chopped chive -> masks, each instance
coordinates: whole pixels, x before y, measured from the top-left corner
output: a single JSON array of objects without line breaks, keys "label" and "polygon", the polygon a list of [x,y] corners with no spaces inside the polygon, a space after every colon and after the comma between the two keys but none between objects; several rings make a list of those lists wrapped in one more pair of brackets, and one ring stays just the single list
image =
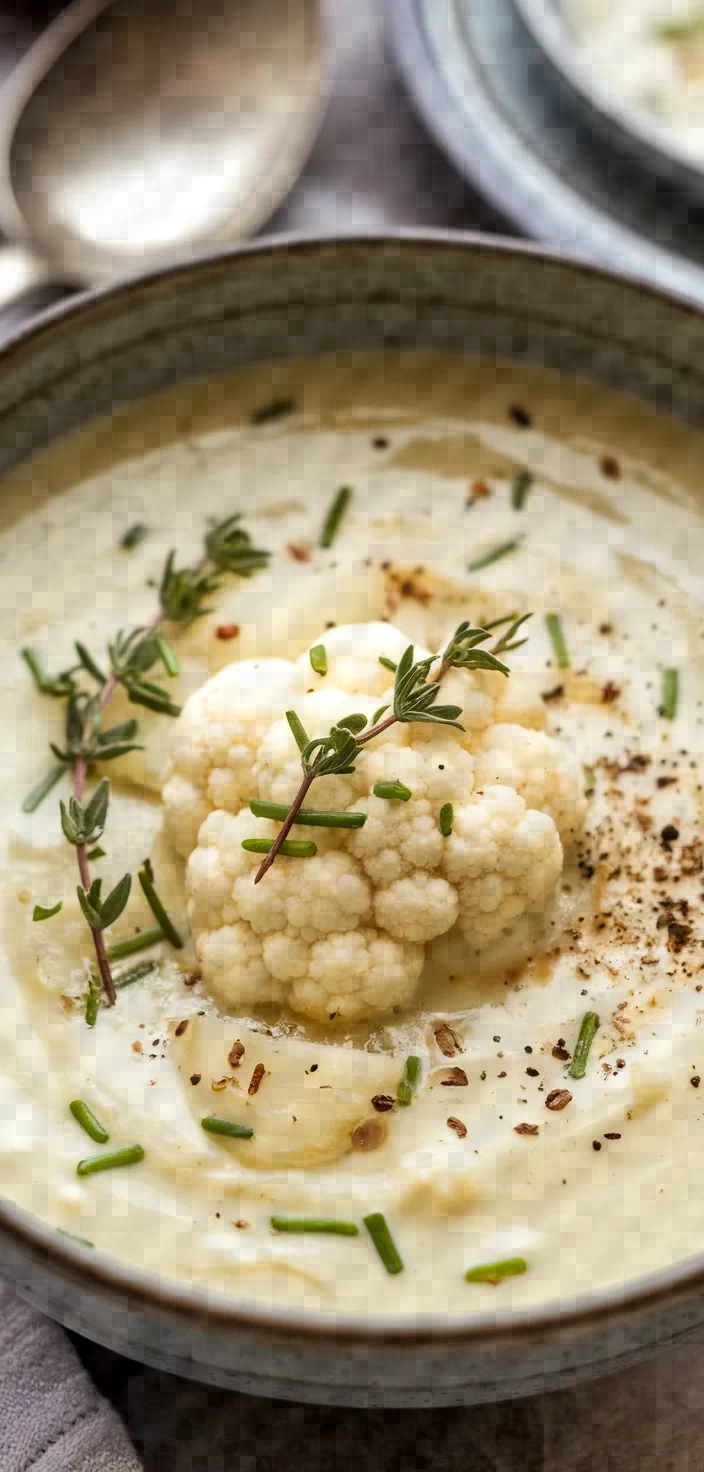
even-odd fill
[{"label": "chopped chive", "polygon": [[290,710],[286,712],[286,718],[297,745],[301,753],[309,743],[309,738],[299,718],[294,711]]},{"label": "chopped chive", "polygon": [[467,565],[467,571],[471,573],[482,570],[515,551],[521,543],[522,538],[518,537],[505,542],[493,548]]},{"label": "chopped chive", "polygon": [[150,528],[146,524],[138,522],[129,527],[122,536],[119,543],[120,547],[124,550],[132,550],[144,540],[149,533]]},{"label": "chopped chive", "polygon": [[165,638],[163,634],[158,631],[155,635],[155,645],[158,651],[161,662],[167,674],[171,677],[176,677],[180,672],[180,663],[178,657],[174,648],[170,641]]},{"label": "chopped chive", "polygon": [[89,981],[88,988],[85,995],[85,1020],[88,1027],[94,1027],[97,1019],[102,988]]},{"label": "chopped chive", "polygon": [[249,1139],[253,1137],[254,1131],[251,1127],[231,1122],[224,1119],[212,1116],[207,1116],[201,1119],[201,1127],[207,1132],[221,1136],[234,1138]]},{"label": "chopped chive", "polygon": [[139,880],[146,899],[166,938],[175,948],[179,949],[183,947],[184,942],[165,909],[156,891],[153,883],[145,868],[139,871]]},{"label": "chopped chive", "polygon": [[587,1062],[595,1035],[600,1025],[600,1019],[594,1011],[587,1011],[584,1016],[581,1024],[578,1038],[568,1072],[570,1077],[574,1079],[582,1079],[585,1075]]},{"label": "chopped chive", "polygon": [[398,667],[396,662],[387,657],[382,655],[383,656],[379,656],[379,663],[385,668],[394,673],[396,673]]},{"label": "chopped chive", "polygon": [[655,39],[674,44],[682,44],[697,38],[704,30],[704,13],[700,11],[689,17],[657,24],[652,29],[652,34]]},{"label": "chopped chive", "polygon": [[359,1236],[359,1229],[355,1223],[324,1218],[290,1217],[272,1216],[270,1220],[273,1228],[278,1232],[299,1233],[322,1233],[349,1236]]},{"label": "chopped chive", "polygon": [[95,1244],[89,1239],[81,1235],[64,1228],[59,1227],[55,1230],[61,1235],[79,1244],[92,1249]]},{"label": "chopped chive", "polygon": [[585,765],[583,769],[584,777],[584,794],[585,798],[589,798],[594,795],[596,783],[595,778],[595,772],[594,768]]},{"label": "chopped chive", "polygon": [[34,907],[32,919],[35,922],[43,921],[53,917],[61,911],[62,907],[62,901],[50,908],[46,908],[37,903]]},{"label": "chopped chive", "polygon": [[[311,826],[356,829],[363,827],[367,819],[367,813],[323,811],[300,808],[294,819],[295,823]],[[275,803],[261,799],[251,799],[249,803],[250,810],[254,816],[284,821],[289,813],[288,805]]]},{"label": "chopped chive", "polygon": [[261,406],[253,411],[250,416],[250,422],[254,425],[262,425],[292,414],[295,410],[295,403],[293,399],[288,397],[281,397]]},{"label": "chopped chive", "polygon": [[351,487],[344,486],[339,489],[335,496],[325,519],[320,536],[319,546],[324,549],[330,548],[338,531],[348,504],[352,495]]},{"label": "chopped chive", "polygon": [[161,942],[165,937],[161,926],[146,931],[120,942],[116,942],[107,948],[107,955],[109,960],[116,960],[124,958],[149,948]]},{"label": "chopped chive", "polygon": [[[317,853],[317,846],[313,841],[290,840],[286,839],[280,845],[278,851],[281,855],[300,858],[314,857]],[[252,838],[242,841],[242,848],[248,852],[259,854],[268,854],[273,846],[273,840]]]},{"label": "chopped chive", "polygon": [[311,666],[314,672],[321,676],[326,676],[328,667],[327,653],[324,645],[320,644],[313,647],[309,652],[309,657]]},{"label": "chopped chive", "polygon": [[113,977],[113,981],[116,989],[123,989],[127,986],[143,979],[154,971],[156,967],[155,961],[145,961],[130,969],[122,972]]},{"label": "chopped chive", "polygon": [[109,1140],[109,1133],[95,1116],[89,1107],[81,1099],[76,1099],[71,1102],[69,1107],[72,1114],[78,1123],[94,1142],[104,1144]]},{"label": "chopped chive", "polygon": [[143,1160],[146,1155],[141,1145],[134,1145],[101,1155],[89,1157],[80,1161],[77,1166],[77,1175],[82,1176],[89,1175],[110,1169],[134,1164]]},{"label": "chopped chive", "polygon": [[371,1237],[378,1254],[388,1273],[393,1275],[403,1271],[404,1264],[395,1245],[385,1218],[382,1213],[374,1213],[364,1217],[364,1223]]},{"label": "chopped chive", "polygon": [[388,800],[397,801],[408,801],[412,796],[411,790],[404,784],[400,780],[380,781],[374,784],[373,792],[377,797]]},{"label": "chopped chive", "polygon": [[439,824],[440,830],[443,836],[450,836],[453,830],[454,818],[454,811],[452,803],[446,803],[441,808],[439,816]]},{"label": "chopped chive", "polygon": [[524,1273],[527,1269],[527,1264],[523,1258],[514,1258],[499,1261],[494,1263],[479,1265],[468,1270],[465,1275],[465,1281],[470,1282],[485,1282],[496,1283],[507,1277]]},{"label": "chopped chive", "polygon": [[101,846],[96,846],[87,853],[87,858],[89,862],[93,862],[105,857],[106,857],[106,852]]},{"label": "chopped chive", "polygon": [[528,495],[533,484],[533,475],[526,467],[517,472],[512,483],[511,490],[511,501],[512,509],[519,511],[524,508]]},{"label": "chopped chive", "polygon": [[660,716],[672,720],[676,716],[679,692],[679,673],[677,669],[669,668],[662,671],[662,693],[659,711]]},{"label": "chopped chive", "polygon": [[25,798],[22,804],[22,811],[26,813],[33,813],[60,779],[66,769],[66,765],[62,762],[55,765],[49,771],[31,791]]},{"label": "chopped chive", "polygon": [[570,660],[559,614],[548,613],[545,620],[547,629],[552,645],[556,663],[559,668],[570,668]]},{"label": "chopped chive", "polygon": [[421,1071],[421,1059],[417,1056],[411,1055],[406,1059],[403,1076],[397,1090],[397,1097],[399,1105],[406,1106],[410,1105],[416,1091]]}]

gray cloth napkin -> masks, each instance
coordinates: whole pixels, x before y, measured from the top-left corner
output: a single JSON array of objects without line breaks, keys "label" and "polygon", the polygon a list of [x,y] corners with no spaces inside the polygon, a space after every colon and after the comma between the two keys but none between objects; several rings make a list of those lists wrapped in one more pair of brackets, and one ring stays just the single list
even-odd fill
[{"label": "gray cloth napkin", "polygon": [[3,1472],[140,1472],[141,1464],[117,1414],[98,1392],[63,1331],[51,1321],[31,1310],[4,1287],[0,1289],[0,1467]]}]

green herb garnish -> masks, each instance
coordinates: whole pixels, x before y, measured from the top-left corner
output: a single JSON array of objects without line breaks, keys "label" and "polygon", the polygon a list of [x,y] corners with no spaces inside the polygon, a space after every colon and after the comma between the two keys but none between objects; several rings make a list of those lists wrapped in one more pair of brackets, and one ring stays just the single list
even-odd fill
[{"label": "green herb garnish", "polygon": [[548,613],[545,620],[547,629],[552,645],[556,663],[559,668],[570,668],[570,661],[561,621],[560,616],[554,613]]},{"label": "green herb garnish", "polygon": [[519,537],[507,541],[494,547],[467,565],[467,572],[472,573],[480,571],[509,555],[517,550],[523,539]]},{"label": "green herb garnish", "polygon": [[395,1245],[385,1218],[382,1213],[374,1213],[364,1218],[364,1224],[368,1231],[378,1254],[384,1266],[389,1274],[394,1275],[403,1271],[404,1264]]},{"label": "green herb garnish", "polygon": [[249,1139],[253,1137],[254,1131],[251,1127],[234,1123],[219,1117],[207,1116],[201,1119],[201,1126],[207,1132],[221,1136],[242,1139]]},{"label": "green herb garnish", "polygon": [[109,1133],[86,1104],[81,1099],[76,1099],[71,1102],[69,1107],[72,1114],[78,1123],[94,1142],[104,1144],[109,1140]]},{"label": "green herb garnish", "polygon": [[252,542],[250,535],[240,526],[241,516],[237,513],[214,527],[205,537],[206,556],[217,569],[246,578],[267,566],[271,555],[268,551],[256,547]]},{"label": "green herb garnish", "polygon": [[105,1170],[131,1165],[142,1161],[145,1157],[145,1153],[141,1145],[135,1145],[97,1156],[89,1157],[80,1161],[77,1166],[77,1175],[82,1176],[93,1174]]},{"label": "green herb garnish", "polygon": [[324,645],[320,644],[311,648],[309,655],[310,663],[314,672],[321,676],[326,676],[328,667],[327,653]]},{"label": "green herb garnish", "polygon": [[60,912],[62,908],[62,902],[60,901],[52,907],[46,908],[39,904],[35,904],[32,918],[34,922],[39,922],[51,918]]},{"label": "green herb garnish", "polygon": [[87,854],[87,858],[89,862],[94,862],[106,857],[106,851],[98,845],[92,849]]},{"label": "green herb garnish", "polygon": [[[300,858],[311,858],[317,854],[317,845],[311,841],[288,839],[277,845],[277,851],[285,856]],[[242,848],[250,853],[267,855],[271,853],[274,846],[275,840],[252,838],[242,841]]]},{"label": "green herb garnish", "polygon": [[[395,674],[392,711],[385,716],[386,706],[377,711],[371,725],[363,714],[354,712],[338,721],[327,734],[310,739],[295,711],[286,711],[286,718],[300,752],[303,778],[280,831],[272,842],[255,876],[255,884],[261,881],[285,842],[314,780],[323,775],[345,775],[354,773],[362,747],[396,723],[430,723],[464,729],[458,719],[462,712],[460,707],[437,704],[441,680],[450,668],[492,670],[507,676],[510,669],[497,657],[521,646],[526,640],[516,637],[529,615],[516,616],[512,614],[492,622],[490,629],[473,627],[466,621],[459,625],[441,656],[429,656],[414,662],[414,647],[408,646],[398,664]],[[375,786],[376,794],[406,801],[412,794],[404,785],[383,783]],[[490,649],[481,648],[499,627],[502,631]]]},{"label": "green herb garnish", "polygon": [[[361,829],[367,821],[367,814],[360,812],[348,812],[322,811],[300,808],[295,816],[294,823],[310,826]],[[275,803],[260,799],[251,799],[249,803],[250,810],[254,816],[283,821],[287,818],[290,810],[288,805]]]},{"label": "green herb garnish", "polygon": [[465,1275],[465,1281],[470,1282],[486,1282],[497,1284],[507,1277],[522,1274],[527,1270],[527,1264],[523,1258],[512,1258],[488,1264],[482,1264],[468,1270]]},{"label": "green herb garnish", "polygon": [[400,1106],[409,1106],[417,1089],[422,1067],[421,1059],[415,1055],[411,1055],[405,1060],[404,1072],[397,1091],[397,1098]]},{"label": "green herb garnish", "polygon": [[659,716],[672,720],[676,717],[679,695],[679,673],[677,669],[669,668],[662,671],[662,688],[661,701],[659,709]]},{"label": "green herb garnish", "polygon": [[178,949],[182,948],[184,943],[182,938],[170,918],[156,891],[155,887],[145,867],[139,871],[139,881],[146,899],[165,937],[171,945]]},{"label": "green herb garnish", "polygon": [[278,1232],[299,1233],[319,1233],[349,1236],[359,1236],[359,1229],[355,1223],[326,1218],[292,1217],[272,1216],[270,1220],[272,1228]]},{"label": "green herb garnish", "polygon": [[534,480],[532,473],[528,469],[524,468],[518,471],[515,476],[511,486],[511,501],[512,509],[519,511],[523,509]]},{"label": "green herb garnish", "polygon": [[110,960],[122,959],[159,944],[165,937],[164,932],[159,926],[143,932],[120,942],[116,942],[107,948],[107,955]]},{"label": "green herb garnish", "polygon": [[103,988],[91,977],[88,982],[88,986],[84,995],[85,1011],[84,1013],[87,1026],[92,1028],[96,1022]]},{"label": "green herb garnish", "polygon": [[440,830],[443,836],[450,836],[453,830],[454,818],[454,811],[452,803],[447,803],[442,806],[439,816],[439,824]]},{"label": "green herb garnish", "polygon": [[52,767],[49,771],[31,791],[25,798],[22,804],[22,811],[26,813],[33,813],[40,805],[43,800],[63,776],[66,770],[66,765],[62,762]]},{"label": "green herb garnish", "polygon": [[379,657],[379,663],[385,668],[395,674],[397,670],[397,663],[383,655]]},{"label": "green herb garnish", "polygon": [[83,1246],[93,1249],[95,1245],[91,1240],[81,1235],[64,1228],[58,1227],[56,1229],[59,1234]]},{"label": "green herb garnish", "polygon": [[700,11],[689,17],[658,23],[652,27],[653,38],[672,44],[685,44],[704,35],[704,12]]},{"label": "green herb garnish", "polygon": [[125,971],[118,973],[114,976],[114,983],[116,990],[123,989],[128,986],[143,979],[155,971],[157,964],[153,961],[145,961]]},{"label": "green herb garnish", "polygon": [[588,1057],[597,1031],[600,1025],[600,1019],[594,1011],[588,1011],[584,1015],[568,1072],[570,1077],[574,1079],[580,1079],[585,1076]]},{"label": "green herb garnish", "polygon": [[150,529],[145,523],[135,523],[127,529],[120,539],[119,545],[124,550],[132,550],[140,544],[146,537],[149,533]]},{"label": "green herb garnish", "polygon": [[374,784],[373,791],[374,795],[382,799],[394,801],[408,801],[412,796],[411,790],[399,780],[392,780],[380,781]]},{"label": "green herb garnish", "polygon": [[340,488],[336,494],[326,516],[320,536],[319,546],[324,549],[330,548],[338,531],[352,494],[352,488],[345,486]]}]

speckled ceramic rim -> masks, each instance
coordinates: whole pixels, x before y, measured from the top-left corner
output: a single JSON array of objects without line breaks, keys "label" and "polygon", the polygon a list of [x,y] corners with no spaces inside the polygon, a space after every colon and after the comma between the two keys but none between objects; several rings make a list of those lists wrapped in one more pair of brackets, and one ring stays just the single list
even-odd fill
[{"label": "speckled ceramic rim", "polygon": [[[368,1345],[370,1349],[397,1346],[415,1349],[438,1342],[475,1349],[540,1340],[601,1326],[691,1297],[704,1286],[704,1255],[618,1289],[577,1298],[572,1306],[468,1316],[461,1321],[449,1321],[440,1315],[365,1320],[351,1317],[338,1322],[330,1316],[238,1304],[234,1299],[180,1286],[84,1250],[17,1206],[0,1198],[0,1227],[23,1244],[31,1258],[50,1268],[54,1262],[66,1277],[87,1287],[97,1283],[129,1302],[130,1311],[152,1308],[192,1319],[193,1323],[227,1329],[248,1328],[264,1333],[297,1336],[302,1345]],[[287,257],[346,245],[363,246],[371,253],[391,248],[405,252],[432,250],[434,245],[475,256],[532,259],[563,268],[578,278],[606,281],[653,300],[695,323],[704,334],[704,312],[687,299],[660,291],[629,276],[521,242],[461,232],[400,230],[391,234],[357,234],[338,237],[279,236],[203,257],[200,261],[152,271],[50,308],[9,338],[0,349],[0,376],[11,368],[13,358],[26,356],[81,317],[126,311],[133,295],[171,290],[177,293],[181,283],[225,266],[235,270],[239,258],[278,256],[284,271]]]},{"label": "speckled ceramic rim", "polygon": [[700,194],[704,185],[704,172],[686,151],[668,140],[666,133],[649,120],[647,112],[637,106],[620,105],[600,82],[599,72],[570,26],[562,7],[562,0],[511,0],[535,43],[554,70],[600,120],[606,134],[611,134],[613,140],[637,146],[639,156],[645,164],[649,156],[653,168],[664,174],[672,175],[674,170],[680,180]]}]

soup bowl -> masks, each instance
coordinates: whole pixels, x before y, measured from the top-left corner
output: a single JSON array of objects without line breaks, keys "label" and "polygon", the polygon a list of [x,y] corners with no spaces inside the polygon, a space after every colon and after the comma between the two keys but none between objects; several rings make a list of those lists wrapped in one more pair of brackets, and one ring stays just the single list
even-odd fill
[{"label": "soup bowl", "polygon": [[[278,239],[163,270],[78,299],[35,320],[0,350],[0,474],[90,421],[166,388],[240,367],[308,356],[371,349],[428,349],[544,367],[626,392],[696,426],[704,425],[704,313],[645,285],[522,245],[467,235],[402,233],[390,238]],[[447,1322],[437,1313],[369,1322],[317,1317],[285,1306],[260,1308],[144,1273],[136,1240],[131,1267],[86,1251],[0,1195],[0,1273],[22,1297],[75,1331],[134,1359],[210,1383],[283,1398],[359,1406],[450,1406],[528,1395],[613,1371],[692,1335],[704,1325],[704,1254],[644,1279],[578,1297],[567,1307],[507,1313],[497,1293],[495,1309]]]}]

